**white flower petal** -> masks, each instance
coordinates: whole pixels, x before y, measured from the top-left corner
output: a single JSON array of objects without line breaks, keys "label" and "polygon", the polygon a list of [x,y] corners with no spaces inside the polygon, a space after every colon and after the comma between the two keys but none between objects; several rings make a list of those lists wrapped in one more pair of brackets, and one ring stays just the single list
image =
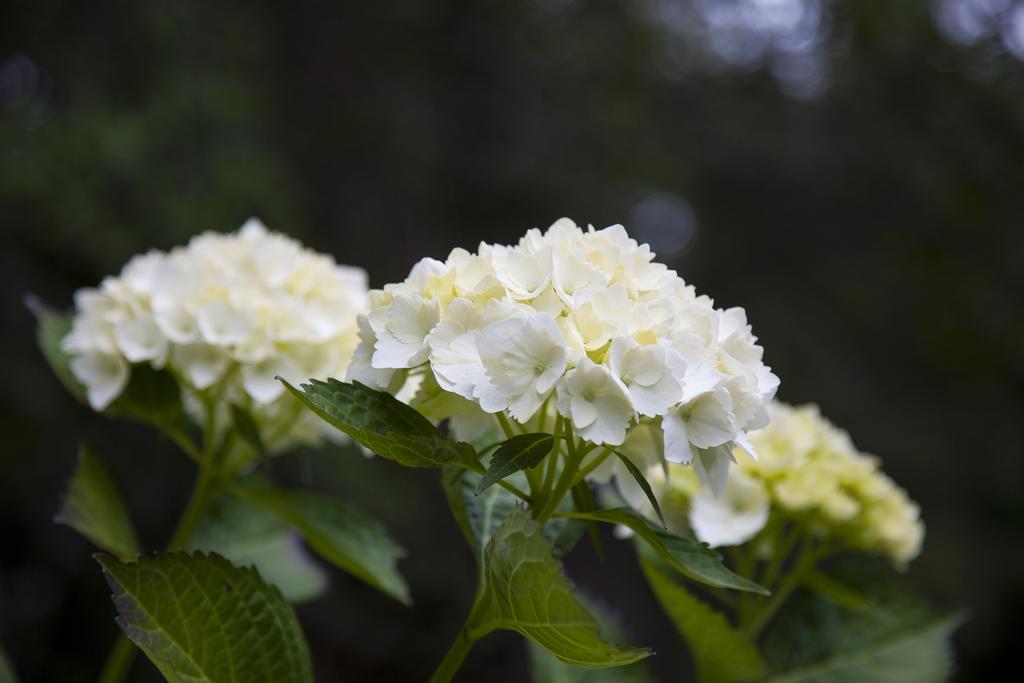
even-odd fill
[{"label": "white flower petal", "polygon": [[670,360],[666,349],[655,345],[641,346],[630,336],[620,336],[613,339],[608,354],[609,366],[629,392],[635,409],[642,415],[653,417],[664,414],[682,398],[682,389],[674,374],[674,368]]},{"label": "white flower petal", "polygon": [[196,342],[199,338],[199,332],[195,316],[189,312],[185,306],[178,304],[154,307],[154,320],[165,336],[172,342],[178,344],[186,344]]},{"label": "white flower petal", "polygon": [[116,354],[93,352],[73,357],[70,362],[70,367],[74,375],[85,387],[90,406],[97,411],[103,410],[119,396],[127,384],[129,376],[129,367],[123,358]]},{"label": "white flower petal", "polygon": [[507,288],[509,292],[514,298],[523,300],[532,299],[541,294],[547,287],[550,281],[552,273],[552,255],[550,249],[543,249],[534,255],[517,251],[507,252],[504,268],[497,272],[497,277]]},{"label": "white flower petal", "polygon": [[162,365],[166,358],[168,349],[168,342],[152,316],[147,314],[135,318],[122,320],[115,327],[115,334],[118,346],[126,359],[132,363],[151,361],[157,366]]},{"label": "white flower petal", "polygon": [[677,410],[664,416],[662,420],[665,459],[669,462],[686,465],[692,463],[694,456],[694,452],[691,446],[688,434],[686,419]]},{"label": "white flower petal", "polygon": [[488,396],[488,406],[484,406],[485,410],[503,404],[514,408],[514,417],[522,422],[529,419],[554,387],[566,368],[565,340],[558,326],[548,314],[539,314],[529,317],[517,317],[491,323],[477,335],[476,344],[483,368],[489,381],[488,385],[478,385],[475,396]]},{"label": "white flower petal", "polygon": [[[519,422],[531,421],[554,389],[558,414],[569,418],[580,437],[593,443],[623,444],[637,424],[653,423],[657,456],[669,461],[693,462],[700,451],[729,450],[734,440],[747,447],[744,432],[765,422],[767,397],[775,388],[742,309],[721,310],[655,259],[649,247],[632,240],[622,226],[582,230],[565,218],[544,231],[532,228],[513,246],[480,244],[476,253],[454,248],[443,263],[428,258],[418,262],[407,279],[370,294],[369,321],[374,337],[373,367],[415,367],[426,360],[439,390],[473,402],[486,413],[505,411]],[[699,465],[705,479],[717,481],[729,468],[706,452]],[[423,301],[437,306],[423,325]],[[365,344],[354,354],[361,367]]]},{"label": "white flower petal", "polygon": [[758,461],[758,456],[755,447],[746,433],[739,433],[733,440],[735,447],[742,451],[754,461]]},{"label": "white flower petal", "polygon": [[284,391],[284,385],[276,377],[280,376],[294,385],[310,379],[301,375],[296,363],[285,357],[270,358],[254,365],[246,365],[242,370],[243,386],[245,390],[254,401],[261,404],[267,404],[276,400]]},{"label": "white flower petal", "polygon": [[486,377],[476,344],[477,332],[462,332],[458,329],[454,329],[449,322],[441,322],[428,339],[431,367],[439,385],[446,390],[468,399],[473,399],[475,388],[488,381]]},{"label": "white flower petal", "polygon": [[727,391],[719,389],[712,392],[707,393],[696,399],[687,406],[687,432],[691,443],[698,448],[710,448],[722,445],[733,439],[737,432],[734,425],[731,409],[731,399]]},{"label": "white flower petal", "polygon": [[[152,251],[129,260],[118,277],[106,277],[98,288],[76,292],[76,313],[71,332],[62,342],[87,387],[91,404],[102,409],[119,395],[128,377],[128,363],[147,363],[155,368],[168,367],[174,377],[194,389],[215,389],[224,402],[251,397],[254,420],[273,427],[275,450],[318,437],[319,420],[308,414],[292,419],[293,401],[282,398],[282,386],[272,378],[276,374],[297,378],[342,376],[359,342],[356,317],[369,304],[363,270],[338,266],[331,257],[305,250],[297,241],[270,231],[253,218],[234,234],[203,233],[170,252]],[[185,392],[185,408],[190,417],[200,417],[192,391]],[[378,373],[389,378],[376,386],[403,379],[404,373],[390,370]],[[361,362],[368,368],[373,344],[362,350]]]},{"label": "white flower petal", "polygon": [[203,340],[211,344],[224,346],[238,344],[245,340],[250,333],[252,327],[248,318],[244,313],[234,310],[226,301],[218,300],[202,307],[197,313],[196,320],[198,329]]},{"label": "white flower petal", "polygon": [[730,466],[735,461],[730,448],[726,446],[719,446],[706,449],[699,448],[695,450],[693,465],[700,481],[703,486],[709,489],[717,496],[723,492],[727,483]]},{"label": "white flower petal", "polygon": [[[427,358],[429,350],[425,340],[438,322],[440,313],[438,302],[434,300],[427,300],[415,295],[400,294],[395,296],[384,320],[374,328],[378,336],[371,364],[376,368],[411,368],[422,364]],[[370,320],[373,324],[376,319],[371,316]]]},{"label": "white flower petal", "polygon": [[690,523],[697,538],[713,547],[739,545],[751,539],[764,528],[769,516],[770,502],[768,491],[761,482],[741,472],[735,472],[729,477],[723,492],[716,496],[705,489],[693,497],[690,512]]},{"label": "white flower petal", "polygon": [[346,371],[345,378],[348,382],[357,381],[372,388],[392,391],[397,390],[402,381],[400,372],[390,368],[376,368],[372,366],[371,359],[373,355],[376,337],[365,314],[357,318],[359,342]]},{"label": "white flower petal", "polygon": [[404,342],[391,335],[385,334],[376,341],[372,358],[372,364],[374,368],[385,369],[399,369],[416,367],[426,360],[429,350],[421,341],[413,342]]},{"label": "white flower petal", "polygon": [[626,432],[635,413],[627,393],[607,368],[584,357],[576,368],[570,371],[559,384],[557,406],[560,414],[571,419],[574,428],[581,437],[595,444],[619,445],[625,440]]},{"label": "white flower petal", "polygon": [[229,357],[221,348],[208,344],[197,343],[179,346],[174,349],[173,358],[175,365],[180,368],[191,383],[199,390],[203,390],[213,385],[224,373],[229,363]]}]

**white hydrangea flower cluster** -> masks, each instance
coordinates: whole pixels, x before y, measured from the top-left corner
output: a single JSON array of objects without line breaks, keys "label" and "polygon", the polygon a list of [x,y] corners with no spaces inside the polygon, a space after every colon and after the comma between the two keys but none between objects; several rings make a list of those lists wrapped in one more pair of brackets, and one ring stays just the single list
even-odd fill
[{"label": "white hydrangea flower cluster", "polygon": [[123,392],[135,364],[169,369],[193,398],[206,391],[216,392],[222,404],[232,401],[248,406],[259,424],[291,420],[280,428],[291,433],[315,433],[318,420],[305,410],[295,415],[293,401],[281,400],[284,388],[275,375],[297,380],[343,374],[358,341],[356,316],[368,310],[367,277],[362,269],[338,265],[332,257],[312,252],[293,239],[267,230],[259,220],[251,219],[235,234],[204,233],[170,252],[152,251],[129,260],[118,277],[106,277],[98,288],[81,289],[75,294],[76,312],[72,329],[62,342],[75,376],[85,386],[90,404],[95,410],[103,410]]},{"label": "white hydrangea flower cluster", "polygon": [[[462,419],[468,403],[480,414],[505,413],[522,424],[551,407],[570,420],[577,435],[597,445],[620,446],[636,424],[657,422],[668,461],[695,465],[702,479],[723,487],[734,445],[753,452],[744,433],[768,424],[767,406],[779,381],[762,362],[762,353],[741,308],[720,309],[659,262],[649,248],[630,238],[623,226],[584,230],[568,219],[561,219],[544,232],[532,228],[514,247],[482,243],[475,254],[455,248],[444,262],[428,258],[417,263],[405,281],[370,292],[371,313],[360,321],[360,343],[347,377],[395,393],[411,378],[433,387],[461,399]],[[452,417],[435,412],[432,418]]]},{"label": "white hydrangea flower cluster", "polygon": [[878,459],[858,452],[847,434],[826,420],[815,405],[795,407],[776,402],[770,406],[771,422],[767,428],[749,434],[760,458],[741,462],[736,473],[730,477],[724,496],[712,497],[684,470],[670,470],[668,484],[662,476],[660,481],[670,502],[681,497],[689,501],[689,524],[700,539],[713,545],[735,545],[751,539],[765,526],[771,509],[809,522],[815,533],[836,538],[859,550],[886,555],[901,567],[919,555],[925,533],[918,506],[879,467]]}]

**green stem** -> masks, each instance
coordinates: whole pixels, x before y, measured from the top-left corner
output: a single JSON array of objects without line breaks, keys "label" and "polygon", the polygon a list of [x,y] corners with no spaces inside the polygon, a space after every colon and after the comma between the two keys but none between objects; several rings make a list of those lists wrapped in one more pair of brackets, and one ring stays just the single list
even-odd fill
[{"label": "green stem", "polygon": [[532,500],[531,496],[521,490],[517,487],[505,481],[499,481],[497,484],[522,500],[529,504]]},{"label": "green stem", "polygon": [[797,587],[799,586],[807,571],[813,567],[817,559],[817,554],[808,542],[801,550],[790,571],[780,583],[778,588],[759,611],[753,614],[747,623],[743,626],[743,630],[751,642],[756,641],[760,634]]},{"label": "green stem", "polygon": [[[549,455],[545,473],[542,485],[542,489],[545,501],[550,494],[555,481],[555,476],[557,469],[557,465],[562,446],[562,440],[556,440],[556,443],[552,451]],[[556,421],[555,430],[555,436],[558,437],[564,436],[564,418],[559,416]]]},{"label": "green stem", "polygon": [[[517,487],[504,480],[498,480],[497,484],[508,491],[529,504],[532,500],[531,496]],[[484,474],[486,470],[483,466],[477,463],[477,466],[461,465],[478,474]]]},{"label": "green stem", "polygon": [[613,448],[607,447],[575,474],[573,481],[573,485],[584,479],[607,459],[611,455],[615,452]]},{"label": "green stem", "polygon": [[231,441],[226,433],[220,450],[215,448],[216,436],[215,424],[216,412],[216,402],[208,397],[206,403],[206,420],[204,434],[203,458],[200,463],[199,472],[189,501],[167,546],[168,550],[177,550],[184,547],[195,528],[203,517],[216,494],[220,483],[220,465]]},{"label": "green stem", "polygon": [[[211,399],[207,404],[203,451],[200,458],[196,458],[199,463],[199,471],[189,500],[167,546],[168,550],[177,550],[183,548],[195,528],[201,520],[218,491],[221,481],[219,467],[225,449],[214,450],[214,405]],[[109,654],[97,683],[121,683],[127,675],[135,656],[136,647],[126,636],[120,634]],[[185,435],[179,433],[179,438],[174,439],[190,455],[200,455],[198,450]]]},{"label": "green stem", "polygon": [[117,639],[110,653],[102,671],[98,679],[98,683],[119,683],[124,680],[128,673],[134,660],[136,652],[136,647],[124,634],[120,634]]},{"label": "green stem", "polygon": [[496,413],[500,425],[506,437],[507,438],[511,438],[516,435],[517,432],[509,421],[506,415],[502,412]]},{"label": "green stem", "polygon": [[529,486],[531,498],[535,500],[539,500],[543,498],[542,482],[540,473],[534,468],[530,468],[522,470],[526,476]]},{"label": "green stem", "polygon": [[546,500],[541,510],[536,516],[537,522],[543,526],[553,515],[562,499],[572,486],[574,477],[581,462],[588,450],[577,448],[572,434],[571,427],[567,426],[567,443],[568,453],[564,467],[550,496]]},{"label": "green stem", "polygon": [[449,683],[457,672],[471,649],[475,641],[469,637],[469,623],[473,615],[472,611],[470,616],[459,632],[445,656],[429,680],[429,683]]},{"label": "green stem", "polygon": [[741,549],[737,565],[737,572],[742,576],[749,577],[753,577],[757,565],[756,548],[754,544],[748,544]]},{"label": "green stem", "polygon": [[201,468],[188,503],[167,546],[167,550],[178,550],[183,548],[194,530],[205,514],[219,487],[219,477],[212,467],[204,464]]},{"label": "green stem", "polygon": [[[540,415],[538,422],[538,427],[537,431],[541,433],[546,433],[547,418],[548,410],[548,404],[553,394],[551,394],[543,402],[539,411]],[[556,434],[557,432],[558,420],[561,420],[560,416],[556,415]]]},{"label": "green stem", "polygon": [[561,425],[562,419],[559,415],[555,420],[554,431],[555,443],[550,453],[546,456],[546,460],[537,466],[538,479],[535,486],[531,478],[531,492],[536,509],[541,509],[545,506],[552,492],[561,446]]},{"label": "green stem", "polygon": [[772,551],[772,556],[760,582],[765,587],[771,589],[781,570],[785,560],[801,536],[801,529],[799,525],[794,524],[788,529],[781,527],[777,536],[775,546]]}]

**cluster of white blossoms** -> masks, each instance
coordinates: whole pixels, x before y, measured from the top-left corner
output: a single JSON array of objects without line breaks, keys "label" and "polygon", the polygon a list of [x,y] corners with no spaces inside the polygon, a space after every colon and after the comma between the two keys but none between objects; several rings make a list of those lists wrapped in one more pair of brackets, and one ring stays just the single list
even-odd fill
[{"label": "cluster of white blossoms", "polygon": [[[762,353],[741,308],[720,309],[659,262],[649,248],[630,238],[623,226],[584,230],[568,219],[560,219],[545,232],[533,228],[514,246],[481,244],[476,253],[455,248],[444,262],[428,258],[417,263],[405,281],[370,292],[371,312],[359,321],[361,342],[346,377],[396,393],[412,378],[458,398],[461,412],[470,404],[479,415],[503,412],[522,424],[551,408],[570,420],[576,435],[598,445],[619,446],[638,423],[657,423],[666,460],[693,465],[702,479],[722,488],[735,445],[752,452],[745,432],[768,424],[767,408],[779,381],[762,362]],[[433,411],[432,418],[453,417],[448,415]]]},{"label": "cluster of white blossoms", "polygon": [[[744,460],[730,477],[723,495],[715,497],[702,488],[685,470],[670,470],[668,480],[658,478],[669,508],[681,501],[688,511],[688,523],[698,538],[713,545],[736,545],[752,539],[765,525],[771,513],[808,524],[811,532],[865,552],[883,554],[902,567],[919,554],[925,533],[918,506],[880,469],[878,459],[858,452],[847,434],[823,418],[815,405],[796,407],[774,402],[770,407],[771,423],[767,428],[749,435],[759,456],[757,461]],[[657,478],[658,473],[652,469],[651,476]]]},{"label": "cluster of white blossoms", "polygon": [[250,409],[258,424],[280,423],[280,442],[302,431],[315,433],[318,419],[307,411],[295,411],[296,402],[282,398],[283,387],[275,375],[296,380],[343,374],[358,342],[356,317],[367,310],[367,278],[364,270],[338,265],[331,257],[307,250],[297,241],[267,230],[257,219],[251,219],[235,234],[204,233],[170,252],[152,251],[129,260],[119,276],[105,278],[99,287],[79,290],[75,295],[76,311],[72,328],[61,344],[71,358],[71,370],[86,389],[91,407],[103,411],[124,391],[134,365],[145,364],[172,372],[191,398],[198,398],[201,392],[215,392],[221,406],[234,401]]}]

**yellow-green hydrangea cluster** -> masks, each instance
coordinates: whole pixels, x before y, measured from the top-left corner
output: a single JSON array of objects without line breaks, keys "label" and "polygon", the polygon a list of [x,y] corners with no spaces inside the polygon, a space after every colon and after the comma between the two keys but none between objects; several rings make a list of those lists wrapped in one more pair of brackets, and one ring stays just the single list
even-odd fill
[{"label": "yellow-green hydrangea cluster", "polygon": [[917,504],[880,469],[878,458],[858,452],[848,434],[822,417],[816,405],[794,407],[774,401],[770,407],[770,426],[749,434],[757,459],[738,457],[737,471],[722,496],[713,496],[684,471],[672,469],[667,480],[652,470],[651,476],[659,480],[667,503],[684,496],[687,502],[689,525],[700,539],[713,545],[735,545],[751,539],[764,527],[771,513],[802,520],[818,535],[832,537],[857,550],[886,555],[901,567],[919,555],[925,531]]}]

